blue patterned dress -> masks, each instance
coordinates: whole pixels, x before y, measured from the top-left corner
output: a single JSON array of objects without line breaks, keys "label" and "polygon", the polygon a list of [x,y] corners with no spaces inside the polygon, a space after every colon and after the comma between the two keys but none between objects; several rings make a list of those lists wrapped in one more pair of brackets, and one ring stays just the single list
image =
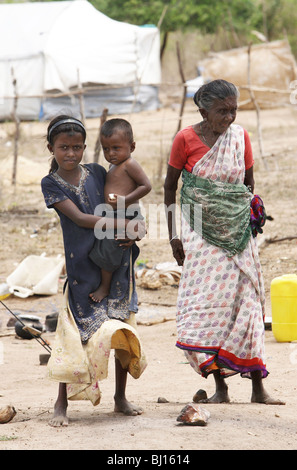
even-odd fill
[{"label": "blue patterned dress", "polygon": [[97,205],[104,203],[104,188],[106,173],[105,169],[96,163],[81,165],[81,177],[78,187],[68,183],[55,173],[51,173],[42,179],[41,186],[47,208],[54,208],[59,216],[63,234],[68,287],[68,300],[71,311],[79,330],[83,342],[88,340],[107,319],[118,319],[123,320],[129,318],[131,312],[137,312],[137,295],[135,289],[135,284],[133,268],[135,260],[138,256],[139,250],[135,243],[131,249],[124,250],[124,261],[121,267],[113,274],[110,295],[99,303],[95,302],[89,297],[90,293],[97,289],[101,281],[101,270],[90,259],[88,255],[94,244],[95,239],[94,230],[80,227],[55,208],[53,204],[69,199],[84,213],[93,214]]}]

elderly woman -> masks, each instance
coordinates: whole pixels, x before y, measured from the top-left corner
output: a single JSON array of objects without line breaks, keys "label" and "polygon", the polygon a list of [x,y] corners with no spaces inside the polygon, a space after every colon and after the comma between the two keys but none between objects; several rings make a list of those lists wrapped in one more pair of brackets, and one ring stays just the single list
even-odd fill
[{"label": "elderly woman", "polygon": [[[206,401],[214,403],[229,402],[228,389],[224,378],[238,373],[252,379],[252,402],[271,404],[281,404],[266,393],[262,381],[268,374],[264,360],[264,289],[256,241],[252,234],[250,219],[250,205],[254,188],[253,167],[254,162],[248,133],[241,126],[233,124],[236,119],[238,91],[233,84],[223,80],[215,80],[204,85],[196,92],[194,99],[203,120],[178,132],[173,142],[164,189],[170,242],[175,259],[183,268],[179,289],[177,307],[177,325],[178,337],[177,346],[183,350],[192,367],[204,377],[213,374],[216,386],[215,394]],[[178,183],[181,173],[183,182],[181,190],[181,239],[177,236],[175,206]]]}]

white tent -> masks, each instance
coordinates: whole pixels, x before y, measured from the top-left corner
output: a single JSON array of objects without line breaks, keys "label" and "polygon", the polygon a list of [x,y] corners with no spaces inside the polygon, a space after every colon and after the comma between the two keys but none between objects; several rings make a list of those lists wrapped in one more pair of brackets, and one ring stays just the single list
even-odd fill
[{"label": "white tent", "polygon": [[[77,92],[80,84],[84,90],[84,105],[86,117],[98,116],[106,106],[110,113],[123,113],[145,109],[156,109],[158,105],[158,86],[161,80],[160,53],[160,40],[158,27],[150,25],[142,27],[112,20],[97,10],[86,0],[6,4],[0,4],[0,120],[10,119],[13,108],[13,97],[16,90],[18,97],[17,116],[22,119],[47,119],[63,110],[70,109],[75,113],[79,114],[79,100]],[[13,76],[16,80],[16,89],[13,84]],[[72,90],[73,96],[68,95]]]}]

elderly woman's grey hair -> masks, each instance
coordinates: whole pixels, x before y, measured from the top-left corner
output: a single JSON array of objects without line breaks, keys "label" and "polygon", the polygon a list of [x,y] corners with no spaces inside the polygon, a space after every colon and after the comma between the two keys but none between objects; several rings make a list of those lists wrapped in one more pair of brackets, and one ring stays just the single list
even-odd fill
[{"label": "elderly woman's grey hair", "polygon": [[230,96],[235,96],[238,100],[239,94],[238,88],[234,84],[222,79],[217,79],[203,85],[197,90],[193,98],[195,103],[199,109],[204,109],[207,111],[209,111],[213,105],[215,100],[223,100]]}]

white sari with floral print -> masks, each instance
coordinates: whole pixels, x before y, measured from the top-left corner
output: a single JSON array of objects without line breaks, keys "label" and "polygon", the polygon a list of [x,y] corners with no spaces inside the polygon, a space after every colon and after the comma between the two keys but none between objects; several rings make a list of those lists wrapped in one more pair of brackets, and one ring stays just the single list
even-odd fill
[{"label": "white sari with floral print", "polygon": [[[192,229],[186,218],[182,216],[182,241],[185,254],[185,259],[179,289],[177,305],[177,323],[178,337],[177,346],[183,350],[192,367],[205,377],[215,369],[219,369],[222,376],[227,376],[239,373],[243,376],[250,377],[250,372],[260,370],[264,378],[268,374],[264,361],[264,288],[256,241],[252,236],[243,251],[232,256],[223,249],[208,242]],[[225,133],[221,135],[215,144],[193,168],[193,174],[220,183],[242,184],[245,176],[244,153],[244,130],[239,126],[233,124]]]}]

